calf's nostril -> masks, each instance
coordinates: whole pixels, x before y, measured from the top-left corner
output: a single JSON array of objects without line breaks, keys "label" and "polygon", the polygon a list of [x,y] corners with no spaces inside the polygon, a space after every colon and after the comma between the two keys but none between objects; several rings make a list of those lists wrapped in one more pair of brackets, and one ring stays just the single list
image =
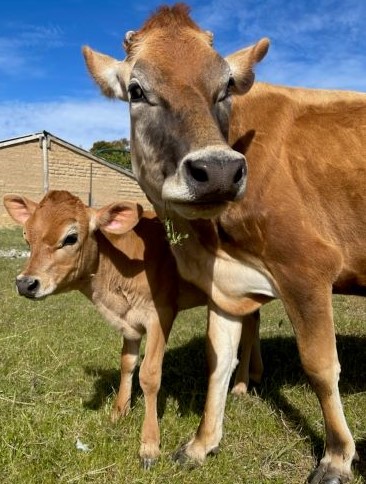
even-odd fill
[{"label": "calf's nostril", "polygon": [[38,280],[34,279],[35,280],[30,280],[28,284],[28,291],[32,293],[36,291],[38,287],[39,283]]},{"label": "calf's nostril", "polygon": [[25,277],[17,278],[16,280],[16,284],[18,291],[19,294],[28,297],[34,297],[36,294],[39,288],[40,284],[38,280],[32,277],[24,276]]}]

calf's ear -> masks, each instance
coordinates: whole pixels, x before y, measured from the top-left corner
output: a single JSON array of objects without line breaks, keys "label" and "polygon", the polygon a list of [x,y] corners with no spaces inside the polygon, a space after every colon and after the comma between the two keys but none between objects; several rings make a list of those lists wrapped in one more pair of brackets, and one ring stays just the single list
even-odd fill
[{"label": "calf's ear", "polygon": [[86,64],[90,74],[101,89],[104,95],[111,98],[118,98],[128,102],[128,84],[131,71],[131,67],[127,61],[119,61],[107,55],[95,51],[85,45],[82,50]]},{"label": "calf's ear", "polygon": [[6,194],[3,199],[4,206],[13,220],[19,224],[24,225],[28,219],[34,212],[39,204],[25,197],[13,194]]},{"label": "calf's ear", "polygon": [[126,233],[134,228],[140,220],[143,210],[140,204],[132,202],[116,202],[102,208],[94,212],[91,220],[94,230],[99,229],[104,233],[111,234],[116,234],[118,235]]},{"label": "calf's ear", "polygon": [[256,44],[244,49],[238,51],[226,57],[226,60],[230,67],[234,81],[234,85],[231,91],[241,94],[247,92],[251,87],[255,79],[254,69],[255,65],[263,59],[267,53],[269,48],[270,42],[268,38],[263,38],[256,43]]}]

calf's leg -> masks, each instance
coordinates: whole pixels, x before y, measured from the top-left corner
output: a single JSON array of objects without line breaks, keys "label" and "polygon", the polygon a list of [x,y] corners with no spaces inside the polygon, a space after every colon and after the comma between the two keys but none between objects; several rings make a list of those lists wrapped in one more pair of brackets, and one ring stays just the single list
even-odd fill
[{"label": "calf's leg", "polygon": [[111,418],[112,422],[116,422],[121,416],[125,416],[130,409],[131,403],[131,397],[133,373],[136,367],[138,361],[141,339],[137,340],[132,340],[124,338],[121,354],[120,371],[120,381],[119,390],[112,409]]},{"label": "calf's leg", "polygon": [[174,317],[168,312],[164,315],[160,314],[160,320],[156,320],[147,326],[147,335],[145,352],[145,356],[141,365],[139,377],[140,381],[140,385],[144,393],[145,405],[145,415],[142,428],[141,439],[141,444],[139,453],[143,467],[147,470],[153,465],[160,454],[159,446],[160,444],[160,435],[157,412],[157,398],[161,383],[162,367],[164,353]]},{"label": "calf's leg", "polygon": [[250,379],[257,383],[260,383],[263,373],[263,365],[260,348],[259,325],[260,327],[260,315],[259,310],[243,317],[242,331],[241,335],[239,364],[236,370],[234,385],[231,392],[236,395],[243,395],[247,393],[249,382]]}]

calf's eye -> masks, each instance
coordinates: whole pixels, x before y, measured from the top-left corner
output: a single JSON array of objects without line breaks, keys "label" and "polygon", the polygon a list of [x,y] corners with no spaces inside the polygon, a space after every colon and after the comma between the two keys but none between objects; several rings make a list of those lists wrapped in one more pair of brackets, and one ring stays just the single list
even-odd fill
[{"label": "calf's eye", "polygon": [[78,239],[77,234],[68,234],[63,241],[61,246],[64,247],[64,246],[73,245],[77,242]]}]

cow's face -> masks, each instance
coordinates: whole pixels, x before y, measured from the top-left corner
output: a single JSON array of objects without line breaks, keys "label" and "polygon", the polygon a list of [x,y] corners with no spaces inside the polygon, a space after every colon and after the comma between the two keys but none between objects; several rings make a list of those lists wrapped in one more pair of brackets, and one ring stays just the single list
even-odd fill
[{"label": "cow's face", "polygon": [[243,155],[231,149],[227,142],[232,94],[246,92],[254,82],[253,66],[263,58],[268,48],[268,42],[265,38],[257,44],[224,59],[211,46],[212,36],[198,28],[188,16],[186,9],[180,5],[172,8],[164,7],[138,32],[129,32],[125,37],[126,60],[120,62],[85,47],[84,54],[89,70],[106,95],[128,100],[130,104],[132,161],[134,173],[143,189],[155,206],[172,210],[187,218],[210,217],[219,213],[228,201],[236,200],[244,194],[246,182],[246,162]]},{"label": "cow's face", "polygon": [[86,208],[79,199],[66,192],[51,192],[39,204],[24,197],[13,195],[7,195],[4,199],[4,205],[14,220],[23,225],[23,233],[30,249],[30,257],[26,266],[16,279],[16,285],[19,293],[30,298],[42,298],[48,295],[74,289],[75,285],[84,274],[91,272],[96,262],[96,240],[90,236],[89,221]]}]

